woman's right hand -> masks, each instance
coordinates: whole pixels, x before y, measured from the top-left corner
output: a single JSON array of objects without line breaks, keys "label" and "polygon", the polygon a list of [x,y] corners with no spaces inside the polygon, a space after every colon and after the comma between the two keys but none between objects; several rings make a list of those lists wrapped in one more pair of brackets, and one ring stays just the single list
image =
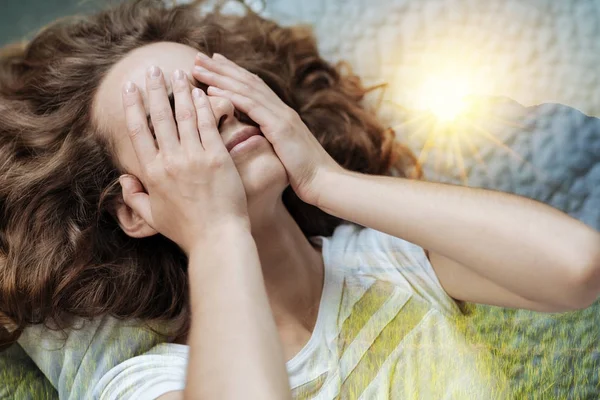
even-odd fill
[{"label": "woman's right hand", "polygon": [[146,188],[147,194],[135,176],[125,175],[120,177],[125,204],[140,215],[150,226],[179,245],[186,254],[211,231],[222,225],[235,224],[249,224],[245,191],[239,174],[222,140],[207,95],[200,89],[196,88],[191,92],[189,82],[184,72],[179,70],[173,73],[172,82],[175,104],[175,121],[173,117],[162,72],[158,67],[151,67],[146,76],[146,85],[150,114],[156,138],[156,143],[149,128],[142,98],[137,87],[129,81],[123,89],[123,102],[129,135],[141,168],[141,180]]}]

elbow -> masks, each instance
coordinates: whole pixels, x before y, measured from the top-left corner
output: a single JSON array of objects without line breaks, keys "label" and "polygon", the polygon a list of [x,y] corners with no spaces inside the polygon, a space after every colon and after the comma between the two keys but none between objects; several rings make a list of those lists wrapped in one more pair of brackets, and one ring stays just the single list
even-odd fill
[{"label": "elbow", "polygon": [[591,258],[574,272],[572,278],[569,280],[571,289],[567,292],[570,293],[568,307],[572,310],[580,310],[588,308],[596,302],[600,294],[600,246],[593,254]]}]

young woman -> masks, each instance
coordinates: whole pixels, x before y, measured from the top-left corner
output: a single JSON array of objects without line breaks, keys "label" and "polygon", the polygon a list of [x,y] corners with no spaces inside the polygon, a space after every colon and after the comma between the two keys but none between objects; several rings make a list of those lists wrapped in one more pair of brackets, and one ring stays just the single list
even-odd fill
[{"label": "young woman", "polygon": [[[251,13],[244,17],[198,14],[195,4],[166,9],[160,2],[134,1],[82,19],[61,21],[44,30],[24,48],[14,48],[3,57],[0,78],[0,213],[0,308],[7,344],[17,340],[65,398],[344,398],[498,398],[500,393],[449,321],[461,300],[554,313],[586,307],[596,299],[600,285],[600,233],[544,204],[504,193],[420,181],[414,158],[358,103],[365,92],[355,76],[344,76],[320,58],[311,35],[301,28],[282,28]],[[167,321],[168,343],[156,345],[143,337],[143,321]],[[52,348],[66,332],[66,343]]]}]

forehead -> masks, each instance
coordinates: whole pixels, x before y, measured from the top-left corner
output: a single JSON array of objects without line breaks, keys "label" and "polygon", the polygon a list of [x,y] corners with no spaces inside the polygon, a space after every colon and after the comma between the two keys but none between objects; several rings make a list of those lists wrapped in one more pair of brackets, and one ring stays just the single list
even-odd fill
[{"label": "forehead", "polygon": [[187,73],[188,77],[192,82],[191,72],[194,65],[194,60],[198,50],[186,45],[170,42],[157,42],[138,48],[128,53],[111,68],[100,84],[96,93],[92,111],[94,120],[101,130],[110,134],[116,143],[124,136],[120,133],[125,126],[124,112],[122,105],[121,91],[124,84],[128,81],[132,81],[139,89],[146,104],[146,95],[145,80],[146,72],[149,67],[155,65],[162,69],[167,87],[170,92],[170,77],[175,69],[181,69]]}]

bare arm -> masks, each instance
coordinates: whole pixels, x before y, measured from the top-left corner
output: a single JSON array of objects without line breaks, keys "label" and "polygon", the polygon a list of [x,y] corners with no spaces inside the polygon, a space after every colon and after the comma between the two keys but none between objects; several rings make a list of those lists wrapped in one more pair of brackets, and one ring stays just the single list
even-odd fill
[{"label": "bare arm", "polygon": [[194,399],[271,399],[276,400],[292,398],[282,348],[266,293],[256,246],[249,230],[239,226],[227,226],[220,230],[211,232],[208,238],[194,247],[190,254],[189,268],[192,316],[191,331],[188,342],[191,347],[188,367],[185,398]]},{"label": "bare arm", "polygon": [[188,340],[190,350],[185,391],[170,392],[158,398],[162,400],[202,399],[289,399],[291,395],[283,352],[267,297],[257,252],[253,239],[248,230],[241,226],[228,226],[210,233],[210,237],[200,242],[190,253],[189,269],[192,315],[191,331]]},{"label": "bare arm", "polygon": [[600,234],[579,221],[545,204],[523,197],[495,191],[399,178],[367,175],[346,171],[323,175],[317,206],[328,213],[402,238],[428,250],[430,260],[445,290],[456,299],[512,307],[527,308],[542,311],[561,311],[588,306],[596,299],[600,290]]}]

